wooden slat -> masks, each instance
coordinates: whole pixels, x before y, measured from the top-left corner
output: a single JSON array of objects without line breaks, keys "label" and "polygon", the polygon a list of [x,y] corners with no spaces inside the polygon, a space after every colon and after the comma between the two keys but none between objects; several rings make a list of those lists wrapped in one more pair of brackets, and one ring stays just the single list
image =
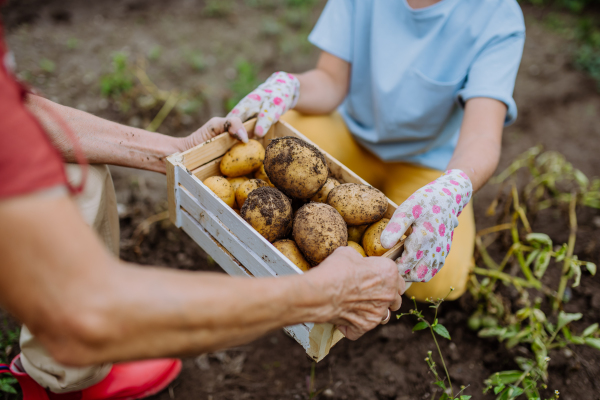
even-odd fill
[{"label": "wooden slat", "polygon": [[220,169],[220,163],[223,157],[220,157],[208,163],[191,171],[196,177],[202,181],[209,177],[214,176],[222,176]]},{"label": "wooden slat", "polygon": [[178,184],[177,180],[175,176],[175,167],[177,155],[172,155],[166,159],[166,166],[167,186],[168,204],[169,218],[175,226],[180,227],[180,222],[178,219],[178,200],[177,196]]},{"label": "wooden slat", "polygon": [[250,248],[241,241],[221,222],[217,218],[213,213],[202,207],[200,203],[186,190],[182,188],[181,193],[181,207],[200,223],[201,226],[222,245],[246,268],[256,277],[271,277],[277,274]]},{"label": "wooden slat", "polygon": [[222,269],[229,275],[237,276],[252,277],[252,276],[242,265],[237,262],[234,257],[223,248],[219,244],[189,213],[182,211],[182,228]]},{"label": "wooden slat", "polygon": [[[194,170],[207,162],[222,156],[238,141],[227,132],[217,136],[191,149],[179,154],[181,158],[181,164],[190,170]],[[248,132],[253,132],[256,120],[252,119],[244,124]]]},{"label": "wooden slat", "polygon": [[[242,242],[256,253],[273,270],[276,275],[285,275],[302,273],[303,272],[288,259],[281,254],[277,249],[245,221],[223,202],[195,176],[184,173],[180,173],[180,182],[183,187],[188,190],[205,210],[211,210],[211,213],[238,238]],[[249,267],[241,260],[240,260],[244,266]],[[229,247],[225,245],[228,250],[231,251]]]}]

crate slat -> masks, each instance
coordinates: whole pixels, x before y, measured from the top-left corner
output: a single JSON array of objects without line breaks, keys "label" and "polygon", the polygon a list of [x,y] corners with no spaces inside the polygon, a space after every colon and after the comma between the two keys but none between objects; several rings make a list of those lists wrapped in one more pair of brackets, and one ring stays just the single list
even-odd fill
[{"label": "crate slat", "polygon": [[[223,202],[195,176],[184,173],[179,174],[181,185],[193,195],[198,202],[205,209],[210,209],[212,214],[225,226],[232,232],[235,232],[235,236],[249,248],[253,250],[256,254],[260,254],[260,259],[277,275],[303,274],[303,273],[298,267],[285,257],[268,241]],[[251,271],[253,270],[244,264]],[[183,190],[181,198],[183,199]]]}]

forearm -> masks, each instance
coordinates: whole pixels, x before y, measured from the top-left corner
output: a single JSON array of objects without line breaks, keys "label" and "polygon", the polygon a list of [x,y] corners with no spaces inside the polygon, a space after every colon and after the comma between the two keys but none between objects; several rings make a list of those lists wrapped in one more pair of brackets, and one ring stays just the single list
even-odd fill
[{"label": "forearm", "polygon": [[26,105],[44,127],[56,148],[60,151],[66,162],[76,162],[74,146],[57,123],[55,116],[62,118],[75,134],[89,163],[117,165],[165,173],[165,157],[182,150],[183,146],[182,139],[176,138],[123,125],[103,119],[82,111],[60,105],[38,96],[29,94],[26,99]]},{"label": "forearm", "polygon": [[465,115],[456,149],[446,169],[459,169],[466,173],[470,179],[475,192],[479,190],[489,179],[497,168],[501,151],[501,142],[504,118],[506,113],[506,105],[496,100],[485,98],[475,98],[466,103]]},{"label": "forearm", "polygon": [[315,69],[296,75],[300,82],[300,95],[295,110],[308,114],[328,114],[335,110],[343,101],[348,91],[350,75],[350,64],[330,54],[323,52],[319,60]]}]

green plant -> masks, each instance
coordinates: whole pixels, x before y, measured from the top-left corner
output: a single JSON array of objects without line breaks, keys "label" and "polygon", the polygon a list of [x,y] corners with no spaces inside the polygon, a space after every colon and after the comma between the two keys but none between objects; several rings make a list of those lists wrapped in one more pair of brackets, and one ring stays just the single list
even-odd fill
[{"label": "green plant", "polygon": [[39,63],[40,68],[45,72],[48,73],[52,73],[55,71],[56,67],[55,63],[52,61],[46,58],[42,58]]},{"label": "green plant", "polygon": [[79,45],[79,40],[76,38],[72,37],[67,40],[67,48],[70,50],[75,50]]},{"label": "green plant", "polygon": [[445,379],[438,374],[435,361],[434,361],[430,350],[425,360],[436,380],[434,384],[442,389],[443,392],[439,400],[459,399],[460,400],[469,400],[472,396],[460,394],[465,390],[465,386],[455,395],[450,376],[442,353],[436,337],[436,334],[451,341],[449,332],[438,320],[438,312],[441,305],[449,294],[455,289],[451,288],[449,293],[442,299],[432,300],[434,299],[427,299],[427,302],[431,304],[429,307],[435,310],[433,321],[431,324],[424,316],[423,313],[419,310],[414,296],[411,298],[415,308],[411,309],[409,313],[402,313],[396,316],[398,319],[405,315],[410,316],[415,316],[419,322],[412,329],[413,332],[429,328],[438,352],[448,383],[447,387]]},{"label": "green plant", "polygon": [[[524,394],[529,399],[540,399],[539,388],[547,388],[549,351],[573,345],[586,345],[600,350],[600,331],[597,324],[592,324],[580,334],[575,334],[568,324],[582,318],[582,314],[559,312],[565,299],[565,290],[570,280],[572,288],[579,285],[584,269],[594,276],[597,267],[593,262],[582,261],[574,254],[577,226],[576,207],[587,207],[600,208],[600,179],[589,180],[582,172],[574,168],[561,154],[554,152],[542,153],[540,146],[529,150],[519,157],[492,182],[503,184],[498,196],[488,210],[488,214],[495,215],[500,203],[504,203],[498,225],[479,232],[476,238],[476,246],[479,252],[480,264],[474,268],[470,283],[470,291],[480,306],[468,323],[470,328],[479,331],[478,336],[485,338],[495,337],[509,349],[521,344],[530,348],[533,358],[517,357],[515,361],[521,370],[500,371],[487,380],[488,390],[493,389],[499,400],[514,399]],[[547,234],[533,232],[530,220],[544,209],[564,210],[569,223],[569,242],[556,246]],[[487,247],[502,242],[498,235],[506,234],[509,243],[501,261],[494,260]],[[556,286],[550,287],[541,282],[549,268],[560,267],[560,278]],[[512,287],[518,294],[518,300],[513,304],[499,293],[500,283]],[[522,169],[528,172],[527,183],[519,193],[515,179]],[[508,194],[504,190],[508,179],[514,180],[510,183]],[[506,267],[511,265],[518,267],[506,272]],[[546,313],[543,309],[545,297],[547,301]]]},{"label": "green plant", "polygon": [[257,68],[251,63],[245,60],[240,60],[236,66],[236,78],[231,82],[230,87],[232,94],[226,101],[226,108],[228,112],[244,97],[258,86],[260,82],[257,76]]},{"label": "green plant", "polygon": [[120,52],[116,52],[112,58],[112,71],[102,77],[100,83],[102,95],[106,97],[116,97],[132,89],[134,85],[134,77],[129,67],[127,54]]},{"label": "green plant", "polygon": [[204,8],[203,12],[207,17],[216,18],[221,18],[229,16],[233,11],[233,3],[229,0],[208,0]]},{"label": "green plant", "polygon": [[[10,329],[9,330],[7,321],[5,319],[4,324],[4,330],[0,329],[0,363],[8,363],[9,361],[8,356],[11,354],[12,350],[18,343],[20,332],[20,328]],[[0,392],[4,392],[12,394],[17,394],[17,381],[14,377],[0,375]]]},{"label": "green plant", "polygon": [[158,45],[155,45],[149,50],[147,56],[149,60],[154,61],[158,60],[162,54],[162,47]]},{"label": "green plant", "polygon": [[190,66],[195,70],[199,72],[204,71],[207,67],[207,63],[204,56],[201,51],[191,51],[187,53],[186,58]]}]

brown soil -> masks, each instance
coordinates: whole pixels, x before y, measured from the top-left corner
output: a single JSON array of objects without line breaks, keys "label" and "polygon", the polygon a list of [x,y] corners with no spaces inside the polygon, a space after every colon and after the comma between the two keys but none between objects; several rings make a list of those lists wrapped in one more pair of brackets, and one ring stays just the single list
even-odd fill
[{"label": "brown soil", "polygon": [[[161,107],[145,110],[135,107],[125,112],[99,95],[99,78],[109,71],[111,54],[119,49],[134,55],[146,55],[157,45],[162,49],[161,57],[147,64],[147,73],[161,89],[192,89],[202,93],[204,102],[197,112],[186,116],[169,116],[158,131],[179,137],[188,134],[211,116],[224,114],[223,100],[229,93],[229,83],[236,73],[232,67],[240,56],[260,66],[259,79],[266,79],[274,70],[301,71],[313,66],[319,52],[306,47],[303,38],[324,5],[323,0],[305,17],[286,10],[282,2],[263,0],[238,0],[222,19],[206,17],[204,0],[133,0],[96,2],[69,0],[12,0],[4,11],[8,43],[15,53],[19,73],[51,99],[123,123],[145,127]],[[543,24],[549,11],[525,7],[527,35],[524,55],[514,94],[519,108],[518,122],[505,131],[500,169],[505,168],[516,155],[541,142],[547,149],[560,151],[588,176],[599,175],[600,101],[595,82],[572,67],[573,42]],[[431,399],[431,377],[423,360],[428,350],[435,350],[431,337],[422,332],[411,333],[412,320],[402,319],[376,329],[354,343],[343,339],[317,367],[315,387],[321,391],[318,399]],[[154,399],[307,399],[311,363],[300,346],[279,330],[243,347],[185,360],[182,375],[165,391]],[[125,261],[187,269],[216,271],[220,270],[187,235],[163,220],[146,229],[135,231],[147,217],[165,210],[166,186],[164,176],[120,168],[112,168],[121,208],[122,256]],[[522,346],[508,351],[498,341],[479,339],[465,324],[474,309],[472,298],[467,294],[459,300],[442,306],[440,322],[449,329],[453,341],[441,340],[454,383],[470,385],[466,392],[476,399],[493,399],[493,395],[482,396],[483,380],[496,371],[515,368],[514,357],[528,352]],[[600,352],[586,347],[572,347],[570,352],[556,351],[551,354],[549,389],[559,389],[562,399],[600,399]],[[567,312],[583,311],[585,318],[573,324],[576,331],[600,319],[600,279],[584,274],[581,286],[571,290],[572,300],[564,306]],[[589,210],[581,212],[576,254],[600,264],[600,212]],[[548,233],[556,242],[565,242],[569,231],[562,216],[543,212],[535,222],[535,229]],[[495,221],[485,216],[485,210],[498,189],[489,185],[474,196],[478,228],[490,227]],[[201,72],[190,66],[189,57],[195,52],[202,52],[207,66]],[[54,62],[57,68],[50,73],[39,65],[43,57]],[[255,8],[252,4],[273,4],[272,8]],[[292,27],[281,26],[278,19],[285,18]],[[550,271],[548,279],[556,279],[556,272]],[[74,38],[78,46],[67,45]],[[407,301],[401,311],[411,308]],[[551,397],[548,390],[542,398]]]}]

